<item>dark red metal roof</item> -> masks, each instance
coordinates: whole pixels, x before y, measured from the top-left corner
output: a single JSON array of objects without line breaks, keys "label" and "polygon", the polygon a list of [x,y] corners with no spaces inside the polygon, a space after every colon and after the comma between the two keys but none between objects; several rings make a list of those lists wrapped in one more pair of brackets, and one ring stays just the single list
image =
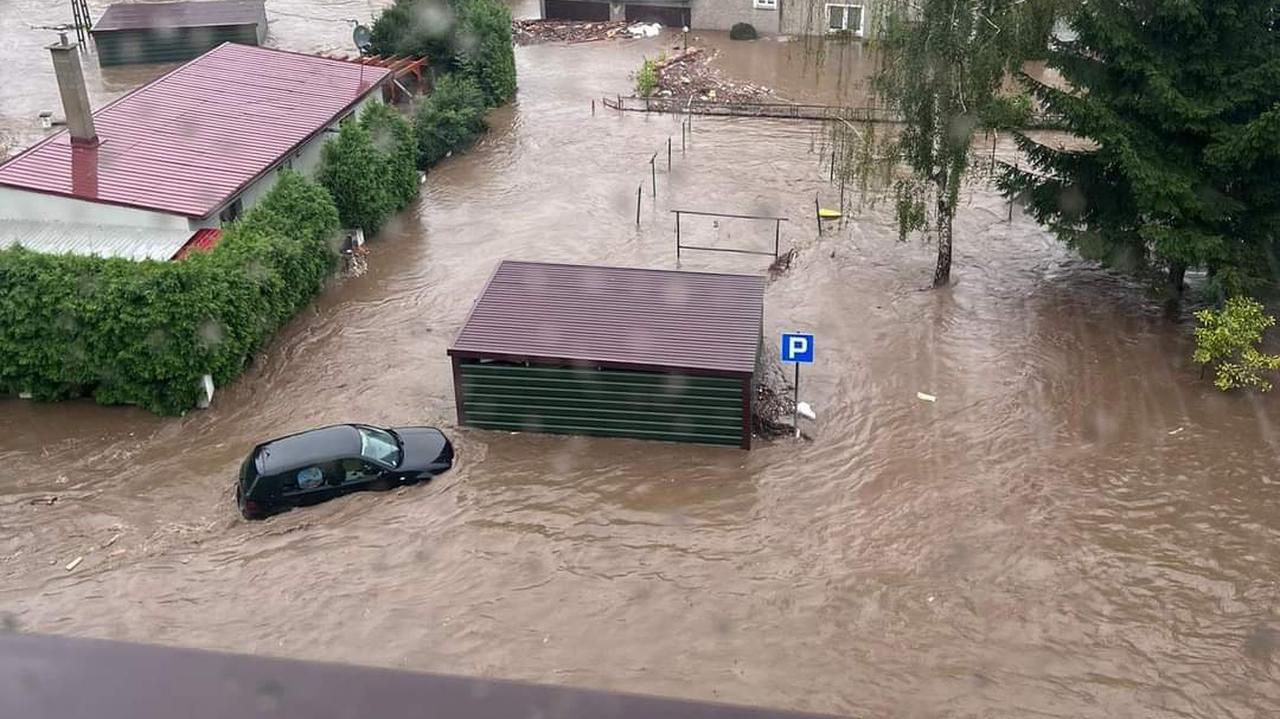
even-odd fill
[{"label": "dark red metal roof", "polygon": [[594,691],[561,686],[541,686],[485,678],[416,673],[373,667],[350,666],[150,645],[16,633],[0,632],[0,715],[16,719],[332,719],[400,717],[438,717],[442,719],[514,719],[534,716],[549,719],[821,719],[816,715],[766,709]]},{"label": "dark red metal roof", "polygon": [[765,278],[754,276],[506,261],[500,263],[448,353],[453,356],[581,363],[637,368],[705,370],[737,374],[754,373],[762,330]]},{"label": "dark red metal roof", "polygon": [[196,252],[204,252],[212,250],[221,238],[222,233],[220,229],[206,229],[197,230],[183,247],[174,255],[173,260],[181,260]]},{"label": "dark red metal roof", "polygon": [[200,218],[211,214],[306,141],[326,128],[391,74],[385,69],[258,47],[224,44],[125,96],[93,114],[100,144],[91,148],[73,146],[66,131],[50,137],[0,165],[0,185]]},{"label": "dark red metal roof", "polygon": [[256,24],[264,18],[264,0],[204,0],[197,2],[171,2],[159,3],[143,2],[117,3],[109,6],[104,14],[92,28],[92,32],[162,28],[223,26]]}]

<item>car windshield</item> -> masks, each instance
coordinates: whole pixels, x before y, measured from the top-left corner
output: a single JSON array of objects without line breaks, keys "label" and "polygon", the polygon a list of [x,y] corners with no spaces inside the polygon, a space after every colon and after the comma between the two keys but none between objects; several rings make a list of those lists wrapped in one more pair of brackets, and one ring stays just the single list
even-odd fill
[{"label": "car windshield", "polygon": [[357,427],[361,437],[361,454],[365,459],[385,466],[392,467],[398,466],[401,454],[399,445],[394,436],[385,431],[368,427]]}]

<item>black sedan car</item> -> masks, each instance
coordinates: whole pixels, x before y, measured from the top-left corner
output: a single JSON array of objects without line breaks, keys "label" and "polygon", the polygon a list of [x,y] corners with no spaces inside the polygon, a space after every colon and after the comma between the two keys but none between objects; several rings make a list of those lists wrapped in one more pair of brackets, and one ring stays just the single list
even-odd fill
[{"label": "black sedan car", "polygon": [[314,429],[265,442],[255,447],[242,465],[236,488],[237,505],[246,519],[259,519],[291,507],[313,504],[354,491],[383,488],[428,479],[452,467],[454,452],[451,443],[440,430],[429,427],[401,427],[385,429],[359,424],[346,424]]}]

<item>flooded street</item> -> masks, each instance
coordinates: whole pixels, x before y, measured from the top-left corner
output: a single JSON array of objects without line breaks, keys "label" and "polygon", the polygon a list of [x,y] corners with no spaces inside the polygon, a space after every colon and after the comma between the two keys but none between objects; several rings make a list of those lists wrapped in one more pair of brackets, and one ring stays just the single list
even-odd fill
[{"label": "flooded street", "polygon": [[[677,117],[590,110],[590,99],[626,91],[642,56],[673,45],[673,39],[516,48],[521,90],[476,148],[433,169],[421,199],[373,242],[368,274],[335,284],[273,340],[236,384],[219,390],[212,409],[164,419],[136,409],[0,400],[0,627],[534,681],[874,717],[1263,717],[1280,715],[1280,404],[1270,395],[1223,395],[1195,377],[1188,328],[1170,322],[1138,286],[1079,260],[989,190],[969,192],[956,223],[955,286],[928,292],[935,252],[922,241],[898,242],[889,203],[866,207],[839,232],[816,236],[812,200],[835,204],[809,123],[697,117],[683,154]],[[675,268],[672,208],[785,215],[783,247],[801,247],[792,268],[766,290],[765,341],[793,329],[817,334],[817,363],[805,371],[802,395],[819,414],[808,442],[760,442],[754,451],[480,431],[456,427],[447,348],[493,267],[501,258]],[[254,524],[240,520],[230,492],[237,465],[256,441],[313,426],[344,421],[442,426],[458,446],[457,468],[424,486],[356,495]],[[0,133],[23,146],[40,136],[33,117],[58,103],[43,32],[25,29],[69,14],[59,0],[12,0],[0,10]],[[267,1],[274,46],[307,51],[345,50],[352,17],[368,17],[368,2]],[[685,220],[689,241],[725,246],[772,242],[772,229]],[[681,269],[763,273],[769,259],[686,251]],[[96,106],[157,71],[107,79],[85,63]],[[661,147],[656,200],[649,195],[649,157]],[[635,227],[635,188],[645,184],[640,228]],[[664,161],[668,136],[675,138],[671,172]]]}]

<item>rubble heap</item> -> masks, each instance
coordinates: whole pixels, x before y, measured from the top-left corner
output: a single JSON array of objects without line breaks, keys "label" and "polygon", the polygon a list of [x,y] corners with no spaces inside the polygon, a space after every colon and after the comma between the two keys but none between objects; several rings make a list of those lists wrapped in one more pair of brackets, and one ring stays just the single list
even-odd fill
[{"label": "rubble heap", "polygon": [[715,54],[706,52],[701,47],[689,47],[658,61],[655,66],[658,82],[654,97],[673,97],[683,99],[693,98],[724,102],[758,102],[776,99],[769,88],[755,84],[728,80],[721,71],[710,64]]},{"label": "rubble heap", "polygon": [[559,42],[576,43],[632,37],[627,31],[628,23],[621,21],[584,22],[578,21],[530,19],[522,19],[513,21],[513,36],[516,43],[522,45],[535,44],[545,42]]}]

